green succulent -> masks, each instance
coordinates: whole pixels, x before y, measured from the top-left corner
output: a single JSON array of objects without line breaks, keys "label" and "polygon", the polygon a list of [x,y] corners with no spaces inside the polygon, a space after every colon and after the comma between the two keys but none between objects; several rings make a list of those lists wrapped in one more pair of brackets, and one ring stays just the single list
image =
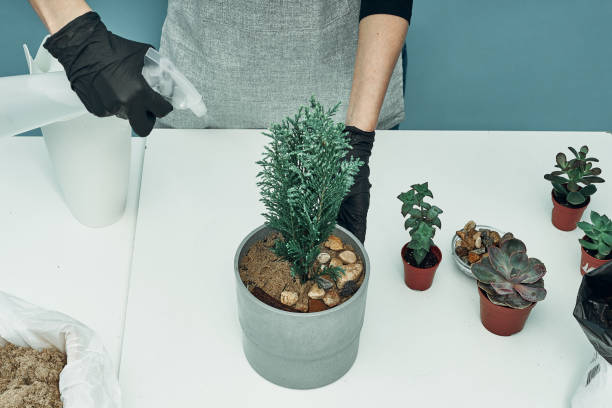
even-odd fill
[{"label": "green succulent", "polygon": [[601,259],[606,259],[612,251],[612,221],[605,215],[601,215],[595,211],[591,211],[590,215],[591,223],[581,221],[577,223],[578,227],[582,229],[590,240],[580,239],[579,242],[584,248],[597,251],[596,258]]},{"label": "green succulent", "polygon": [[594,194],[597,190],[595,183],[602,183],[606,180],[598,176],[601,174],[601,169],[597,167],[593,168],[593,162],[599,162],[597,158],[587,156],[589,150],[587,146],[582,146],[579,151],[571,147],[567,148],[573,153],[574,158],[568,161],[566,155],[561,152],[556,155],[556,163],[555,167],[560,169],[544,175],[544,178],[552,183],[554,193],[557,198],[563,198],[569,203],[575,205],[580,205],[584,203],[588,197]]},{"label": "green succulent", "polygon": [[441,223],[439,216],[443,211],[437,206],[424,202],[425,197],[434,197],[428,186],[428,182],[425,183],[412,185],[410,190],[399,195],[398,199],[402,201],[402,205],[401,212],[404,217],[409,216],[405,221],[404,228],[409,231],[411,239],[407,247],[412,249],[415,260],[419,266],[422,263],[430,249],[434,245],[433,240],[435,233],[435,227],[441,228]]},{"label": "green succulent", "polygon": [[547,296],[542,277],[546,274],[545,265],[539,260],[535,258],[528,258],[525,245],[520,239],[513,238],[511,234],[506,234],[500,242],[500,247],[490,247],[487,254],[479,262],[472,264],[471,269],[478,282],[478,286],[484,291],[491,302],[497,305],[518,309],[525,308],[536,302],[543,300]]}]

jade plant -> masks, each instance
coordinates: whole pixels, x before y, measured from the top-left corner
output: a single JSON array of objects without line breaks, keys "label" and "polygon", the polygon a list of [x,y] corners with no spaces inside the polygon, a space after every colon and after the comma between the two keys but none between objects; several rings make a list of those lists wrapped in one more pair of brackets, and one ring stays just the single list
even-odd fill
[{"label": "jade plant", "polygon": [[597,190],[595,183],[602,183],[606,180],[598,176],[601,174],[601,169],[597,167],[593,167],[593,163],[599,161],[596,157],[586,157],[589,150],[587,146],[582,146],[578,151],[572,147],[567,147],[573,154],[574,158],[568,160],[565,154],[561,152],[556,155],[556,163],[555,167],[560,169],[545,175],[544,178],[552,183],[554,194],[558,201],[565,201],[570,204],[575,205],[580,205],[584,204],[588,197],[594,194]]},{"label": "jade plant", "polygon": [[433,245],[433,238],[435,234],[435,227],[441,230],[441,223],[439,216],[443,211],[438,207],[424,201],[426,197],[434,198],[428,186],[428,182],[425,183],[412,185],[410,190],[399,195],[398,198],[402,203],[401,213],[404,217],[409,216],[405,221],[404,226],[409,232],[411,239],[408,244],[408,248],[412,249],[414,258],[417,264],[416,266],[420,266]]},{"label": "jade plant", "polygon": [[471,265],[471,270],[478,282],[478,287],[485,292],[488,298],[493,304],[518,309],[525,308],[536,302],[543,300],[547,296],[542,277],[546,274],[546,267],[539,259],[527,257],[525,244],[508,232],[501,238],[499,247],[490,247],[487,254],[478,262]]},{"label": "jade plant", "polygon": [[590,217],[591,223],[582,221],[577,223],[578,227],[584,231],[588,239],[580,239],[579,241],[583,248],[591,250],[596,252],[595,258],[604,260],[612,253],[612,221],[605,215],[601,215],[595,211],[591,211]]},{"label": "jade plant", "polygon": [[261,200],[267,211],[264,215],[268,227],[281,233],[282,238],[277,240],[273,249],[276,255],[290,262],[292,276],[304,283],[312,279],[321,287],[331,286],[325,275],[336,281],[343,272],[340,267],[315,268],[315,261],[320,252],[319,245],[323,243],[333,231],[342,201],[352,185],[362,162],[356,158],[344,159],[350,148],[342,123],[336,123],[333,118],[340,104],[326,110],[313,96],[308,106],[300,108],[294,118],[288,117],[279,124],[273,124],[265,135],[271,139],[264,152],[263,159],[257,162],[262,169],[257,176],[261,194]]}]

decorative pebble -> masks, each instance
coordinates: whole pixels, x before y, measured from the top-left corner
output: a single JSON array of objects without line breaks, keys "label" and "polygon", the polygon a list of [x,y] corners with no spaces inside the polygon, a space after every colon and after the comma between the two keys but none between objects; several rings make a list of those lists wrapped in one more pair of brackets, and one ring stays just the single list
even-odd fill
[{"label": "decorative pebble", "polygon": [[456,254],[460,257],[464,257],[468,255],[469,250],[466,247],[460,246],[455,248],[457,249],[455,250]]},{"label": "decorative pebble", "polygon": [[480,232],[474,235],[476,236],[474,243],[475,242],[474,244],[476,248],[481,248],[482,246],[482,239],[480,233]]},{"label": "decorative pebble", "polygon": [[330,235],[328,239],[324,244],[326,247],[332,249],[330,250],[338,251],[343,249],[343,245],[341,239],[333,235]]},{"label": "decorative pebble", "polygon": [[499,234],[495,231],[490,231],[489,234],[492,239],[494,244],[500,243],[499,242],[501,238]]},{"label": "decorative pebble", "polygon": [[470,264],[476,263],[477,262],[481,259],[481,255],[478,254],[473,251],[470,251],[468,255],[468,260]]},{"label": "decorative pebble", "polygon": [[317,261],[321,264],[325,264],[330,261],[331,257],[328,253],[324,252],[321,252],[317,257]]},{"label": "decorative pebble", "polygon": [[297,310],[301,312],[308,312],[309,310],[309,301],[308,297],[304,297],[298,301],[294,307]]},{"label": "decorative pebble", "polygon": [[472,252],[479,255],[483,255],[488,250],[484,247],[480,247],[482,248],[478,248],[471,251]]},{"label": "decorative pebble", "polygon": [[471,220],[467,222],[464,227],[464,230],[467,231],[474,229],[476,226],[476,225],[475,221]]},{"label": "decorative pebble", "polygon": [[342,261],[347,264],[353,264],[355,263],[357,259],[355,253],[347,250],[340,253],[339,256]]},{"label": "decorative pebble", "polygon": [[324,290],[328,290],[329,289],[333,286],[333,282],[330,279],[328,275],[323,275],[317,279],[316,285]]},{"label": "decorative pebble", "polygon": [[345,273],[339,277],[336,283],[339,289],[342,289],[349,281],[353,281],[358,279],[363,269],[362,265],[358,264],[354,264],[345,266]]},{"label": "decorative pebble", "polygon": [[323,298],[323,302],[329,307],[333,307],[339,303],[340,299],[339,295],[337,291],[333,289],[332,289],[327,292]]},{"label": "decorative pebble", "polygon": [[281,302],[282,303],[288,306],[293,306],[297,303],[298,299],[298,293],[291,291],[283,291],[280,298]]},{"label": "decorative pebble", "polygon": [[316,284],[313,284],[309,292],[308,291],[308,296],[312,299],[321,299],[323,298],[325,294],[325,290],[321,288],[315,283]]},{"label": "decorative pebble", "polygon": [[340,289],[339,295],[343,297],[347,297],[353,295],[358,289],[358,287],[356,281],[348,281],[344,286],[341,290]]},{"label": "decorative pebble", "polygon": [[343,264],[342,260],[336,257],[333,257],[330,262],[330,266],[334,267],[337,266],[342,266]]}]

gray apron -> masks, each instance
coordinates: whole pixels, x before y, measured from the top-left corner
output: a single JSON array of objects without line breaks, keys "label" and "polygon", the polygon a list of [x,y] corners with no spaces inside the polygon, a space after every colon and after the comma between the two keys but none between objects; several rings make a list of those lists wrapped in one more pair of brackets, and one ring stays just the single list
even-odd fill
[{"label": "gray apron", "polygon": [[[292,114],[313,95],[326,106],[342,102],[335,120],[345,121],[351,86],[357,44],[360,0],[168,0],[168,13],[163,27],[160,50],[161,54],[170,58],[193,83],[203,96],[209,112],[205,118],[197,118],[189,111],[175,111],[158,121],[160,127],[183,128],[266,128]],[[404,104],[401,59],[395,67],[381,112],[378,125],[378,129],[389,129],[404,119]]]}]

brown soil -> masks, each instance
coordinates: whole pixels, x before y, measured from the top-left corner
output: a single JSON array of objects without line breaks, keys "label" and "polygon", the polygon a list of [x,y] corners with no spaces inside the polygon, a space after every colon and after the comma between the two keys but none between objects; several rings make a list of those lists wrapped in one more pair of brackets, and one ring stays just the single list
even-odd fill
[{"label": "brown soil", "polygon": [[411,248],[407,248],[403,255],[404,260],[413,266],[419,268],[423,268],[423,269],[432,267],[436,265],[439,261],[435,254],[430,250],[427,254],[419,266],[416,261],[414,257],[414,252]]},{"label": "brown soil", "polygon": [[18,347],[9,344],[4,347],[0,347],[0,408],[62,408],[59,389],[59,375],[66,364],[66,355],[56,350],[47,349],[39,351],[29,348]]},{"label": "brown soil", "polygon": [[[308,297],[308,293],[314,283],[310,282],[303,283],[291,276],[290,263],[280,258],[272,251],[275,241],[280,238],[280,234],[273,233],[262,240],[256,242],[247,252],[240,261],[239,266],[240,277],[248,290],[261,301],[269,305],[282,310],[294,312],[316,312],[330,309],[321,301],[314,301]],[[298,292],[298,301],[292,308],[280,302],[281,292],[286,291]],[[345,245],[342,250],[335,251],[321,245],[321,250],[330,254],[331,258],[338,257],[339,253],[345,250],[355,251],[350,245]],[[361,287],[366,271],[362,271],[357,283],[357,287]],[[351,296],[341,297],[339,305],[348,300]],[[356,251],[357,263],[364,265]],[[318,269],[321,265],[315,261],[315,265]]]}]

